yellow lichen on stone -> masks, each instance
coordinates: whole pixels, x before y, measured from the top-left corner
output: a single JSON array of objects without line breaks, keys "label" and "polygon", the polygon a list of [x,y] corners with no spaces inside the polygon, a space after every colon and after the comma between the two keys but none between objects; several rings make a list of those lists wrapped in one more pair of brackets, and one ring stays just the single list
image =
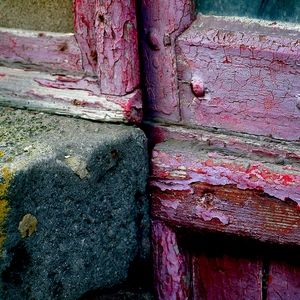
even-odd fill
[{"label": "yellow lichen on stone", "polygon": [[20,221],[18,229],[22,237],[23,238],[31,236],[34,231],[36,231],[36,227],[38,222],[36,218],[30,214],[26,214],[23,218],[22,221]]},{"label": "yellow lichen on stone", "polygon": [[0,157],[4,156],[4,152],[0,151]]},{"label": "yellow lichen on stone", "polygon": [[6,198],[7,191],[9,184],[10,180],[13,178],[13,174],[10,170],[10,169],[6,167],[1,170],[1,172],[0,193],[0,258],[2,255],[3,246],[5,239],[5,234],[4,225],[7,214],[10,209],[9,206],[8,201]]}]

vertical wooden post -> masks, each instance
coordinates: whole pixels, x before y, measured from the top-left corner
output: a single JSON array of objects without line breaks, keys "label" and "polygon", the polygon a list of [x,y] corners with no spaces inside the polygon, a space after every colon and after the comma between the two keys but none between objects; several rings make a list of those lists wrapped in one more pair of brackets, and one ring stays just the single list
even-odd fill
[{"label": "vertical wooden post", "polygon": [[83,68],[86,72],[94,74],[98,73],[97,72],[97,52],[96,45],[95,28],[96,6],[96,0],[74,0],[73,4],[74,16],[74,24],[75,36],[76,38],[82,53],[82,62]]},{"label": "vertical wooden post", "polygon": [[184,256],[180,253],[177,241],[176,233],[162,222],[158,221],[152,221],[152,238],[153,248],[154,280],[155,288],[157,292],[157,296],[159,300],[184,300],[188,298],[190,290],[189,286],[190,282]]},{"label": "vertical wooden post", "polygon": [[83,67],[86,71],[90,71],[97,74],[101,93],[106,94],[120,96],[127,94],[135,90],[139,84],[139,65],[137,28],[135,2],[134,0],[105,0],[74,0],[75,30],[77,39],[82,52]]},{"label": "vertical wooden post", "polygon": [[138,48],[135,0],[101,0],[96,2],[96,34],[98,61],[98,65],[97,72],[102,93],[107,94],[120,95],[124,95],[131,92],[136,89],[139,83],[139,67]]},{"label": "vertical wooden post", "polygon": [[140,29],[142,44],[143,58],[142,62],[144,71],[142,75],[145,86],[144,86],[147,96],[147,113],[150,118],[156,117],[165,120],[180,121],[178,91],[177,82],[176,59],[174,46],[176,37],[185,29],[189,26],[193,19],[193,1],[189,0],[173,0],[169,1],[161,0],[143,0],[140,8],[141,22],[141,31]]}]

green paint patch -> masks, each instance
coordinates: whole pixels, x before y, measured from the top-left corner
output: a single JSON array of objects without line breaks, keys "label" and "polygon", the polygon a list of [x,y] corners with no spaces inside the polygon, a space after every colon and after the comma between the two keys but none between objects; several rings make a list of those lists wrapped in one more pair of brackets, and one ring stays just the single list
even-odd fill
[{"label": "green paint patch", "polygon": [[5,230],[4,227],[7,214],[10,209],[8,201],[6,197],[9,184],[9,183],[13,177],[13,174],[8,167],[6,167],[1,170],[1,174],[0,191],[0,257],[2,256],[2,252],[6,236]]}]

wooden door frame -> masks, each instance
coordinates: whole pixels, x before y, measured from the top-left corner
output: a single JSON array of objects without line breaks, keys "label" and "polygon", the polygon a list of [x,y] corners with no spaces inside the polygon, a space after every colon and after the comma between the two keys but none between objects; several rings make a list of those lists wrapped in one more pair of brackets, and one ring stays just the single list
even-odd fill
[{"label": "wooden door frame", "polygon": [[139,123],[142,119],[142,99],[139,87],[139,64],[137,30],[135,2],[131,0],[126,2],[114,0],[101,2],[93,0],[73,0],[74,20],[74,33],[69,34],[0,28],[0,71],[1,105],[75,116],[101,121]]},{"label": "wooden door frame", "polygon": [[[252,131],[236,132],[230,127],[220,126],[216,128],[195,122],[194,117],[183,119],[183,113],[191,101],[198,102],[205,101],[205,86],[198,77],[192,78],[191,73],[183,68],[177,70],[176,53],[176,43],[196,18],[192,2],[188,0],[173,1],[159,0],[151,1],[143,0],[138,8],[138,13],[141,17],[140,24],[143,87],[146,96],[145,129],[154,148],[152,152],[149,185],[151,205],[153,261],[154,267],[154,282],[158,299],[190,299],[193,280],[186,260],[185,249],[181,249],[178,242],[178,230],[183,230],[195,232],[218,232],[258,240],[264,242],[286,245],[299,245],[300,203],[300,164],[299,141],[291,132],[281,130],[276,138]],[[289,40],[283,36],[277,36],[277,42],[299,47],[297,41]],[[277,275],[272,271],[274,276],[273,289],[277,288]],[[293,281],[288,283],[293,289],[298,284],[294,277]],[[293,108],[297,111],[299,104],[296,96]],[[223,63],[228,63],[230,58],[225,55]],[[183,74],[189,78],[183,83],[177,79],[184,81]],[[233,198],[226,198],[226,190]],[[294,68],[298,60],[293,59]],[[283,52],[284,59],[289,55]],[[284,62],[278,58],[278,64]],[[288,274],[288,268],[282,267]],[[270,23],[271,30],[275,24]],[[185,83],[185,91],[181,86]],[[203,183],[205,188],[199,188]],[[196,111],[197,105],[192,108]],[[262,42],[266,41],[261,37]]]}]

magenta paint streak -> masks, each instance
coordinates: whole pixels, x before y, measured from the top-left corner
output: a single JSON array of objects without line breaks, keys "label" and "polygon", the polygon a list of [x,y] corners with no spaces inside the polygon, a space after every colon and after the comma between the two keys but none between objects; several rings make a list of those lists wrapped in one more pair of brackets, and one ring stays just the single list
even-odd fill
[{"label": "magenta paint streak", "polygon": [[142,108],[142,94],[141,92],[138,88],[137,90],[130,94],[129,94],[125,97],[119,97],[107,96],[107,100],[118,104],[123,108],[123,112],[124,118],[129,121],[127,122],[134,123],[140,123],[142,120],[143,115]]}]

